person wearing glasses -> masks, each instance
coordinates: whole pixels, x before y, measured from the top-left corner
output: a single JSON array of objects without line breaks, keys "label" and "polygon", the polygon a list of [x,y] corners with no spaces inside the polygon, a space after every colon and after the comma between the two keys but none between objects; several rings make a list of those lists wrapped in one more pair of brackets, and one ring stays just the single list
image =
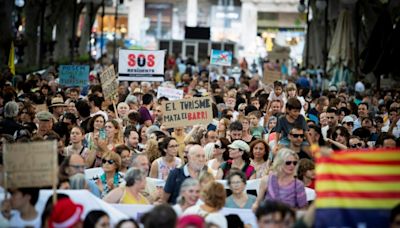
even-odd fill
[{"label": "person wearing glasses", "polygon": [[227,198],[225,203],[225,207],[231,208],[250,209],[254,203],[256,199],[256,196],[252,195],[246,193],[246,185],[247,179],[245,173],[241,172],[240,170],[232,169],[227,178],[228,184],[229,187],[232,192],[232,195],[231,195]]},{"label": "person wearing glasses", "polygon": [[229,141],[225,138],[220,138],[214,145],[213,155],[213,159],[209,160],[207,163],[207,165],[209,169],[212,173],[214,177],[216,177],[218,170],[221,164],[229,159],[228,149]]},{"label": "person wearing glasses", "polygon": [[[60,165],[59,168],[58,176],[59,180],[59,189],[70,189],[70,178],[77,174],[84,174],[85,167],[85,162],[83,158],[78,154],[72,154],[72,155],[65,157],[65,158]],[[100,197],[101,194],[98,187],[94,181],[92,180],[88,180],[87,182],[89,190],[95,195],[95,196]]]},{"label": "person wearing glasses", "polygon": [[261,181],[256,202],[252,206],[254,212],[265,199],[270,200],[276,200],[289,205],[292,208],[297,209],[301,209],[307,207],[307,202],[305,190],[304,185],[300,180],[296,179],[296,167],[298,163],[299,158],[297,153],[287,148],[283,148],[278,151],[276,158],[273,163],[273,172],[267,176],[263,177]]},{"label": "person wearing glasses", "polygon": [[360,137],[356,136],[350,136],[349,141],[349,147],[354,149],[365,148],[366,148],[366,144],[365,143]]},{"label": "person wearing glasses", "polygon": [[299,159],[305,158],[310,159],[313,157],[302,149],[302,144],[304,140],[305,136],[305,133],[301,126],[294,126],[290,131],[288,138],[290,142],[289,147],[292,150],[298,154]]},{"label": "person wearing glasses", "polygon": [[354,119],[350,116],[345,116],[342,120],[342,126],[343,126],[347,129],[350,134],[354,133],[353,132],[354,123]]},{"label": "person wearing glasses", "polygon": [[150,177],[165,180],[167,179],[170,172],[172,170],[182,165],[182,161],[178,156],[177,158],[178,152],[178,146],[179,146],[175,138],[171,137],[167,137],[163,139],[161,143],[159,143],[159,148],[161,156],[152,162],[151,168],[150,171]]},{"label": "person wearing glasses", "polygon": [[138,168],[130,168],[126,173],[125,178],[124,176],[125,182],[125,186],[122,185],[117,188],[113,189],[110,193],[106,195],[103,199],[106,202],[116,204],[116,203],[123,204],[150,204],[147,198],[141,193],[145,190],[146,186],[146,172]]},{"label": "person wearing glasses", "polygon": [[122,181],[122,176],[118,171],[120,170],[121,164],[121,159],[119,155],[117,153],[113,152],[106,152],[102,157],[102,168],[104,172],[103,174],[99,176],[94,178],[99,189],[101,193],[101,198],[102,198],[115,188],[117,188]]}]

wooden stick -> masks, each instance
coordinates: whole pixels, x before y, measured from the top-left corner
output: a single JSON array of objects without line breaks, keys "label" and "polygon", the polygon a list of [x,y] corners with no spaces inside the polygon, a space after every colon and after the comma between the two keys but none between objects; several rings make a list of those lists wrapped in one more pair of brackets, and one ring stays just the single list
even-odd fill
[{"label": "wooden stick", "polygon": [[53,195],[52,199],[53,201],[53,205],[55,205],[57,201],[57,177],[58,165],[57,158],[58,160],[57,151],[57,141],[53,141],[53,151],[54,151],[52,160],[53,164],[53,176],[52,174],[53,183],[52,187],[53,191]]},{"label": "wooden stick", "polygon": [[[5,163],[3,168],[4,170],[4,177],[3,175],[4,181],[4,193],[5,191],[4,201],[7,200],[8,196],[8,188],[7,190],[8,181],[7,168],[6,170],[7,163]],[[3,147],[3,150],[4,156],[3,160],[6,161],[7,152],[8,148],[7,150],[7,145],[4,141]]]},{"label": "wooden stick", "polygon": [[115,101],[115,97],[113,97],[112,101],[114,109],[115,114],[117,119],[119,118],[118,111],[117,113],[117,109]]}]

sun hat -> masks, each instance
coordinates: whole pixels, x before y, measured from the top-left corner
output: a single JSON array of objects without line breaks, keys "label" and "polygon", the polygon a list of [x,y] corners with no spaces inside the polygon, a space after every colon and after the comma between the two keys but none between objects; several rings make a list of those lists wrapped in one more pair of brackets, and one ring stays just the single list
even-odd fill
[{"label": "sun hat", "polygon": [[233,142],[229,145],[228,144],[228,148],[237,149],[239,149],[243,151],[249,152],[250,150],[250,149],[249,145],[245,142],[241,140],[236,140]]},{"label": "sun hat", "polygon": [[63,98],[59,97],[54,97],[53,99],[52,97],[51,104],[49,107],[53,107],[62,106],[64,107],[67,106],[64,102]]}]

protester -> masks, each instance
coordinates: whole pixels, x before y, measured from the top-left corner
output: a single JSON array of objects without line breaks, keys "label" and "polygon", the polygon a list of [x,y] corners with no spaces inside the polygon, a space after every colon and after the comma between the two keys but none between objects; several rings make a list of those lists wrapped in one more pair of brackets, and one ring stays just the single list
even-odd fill
[{"label": "protester", "polygon": [[298,209],[304,208],[307,204],[306,196],[305,192],[304,185],[301,181],[295,178],[296,174],[296,168],[299,159],[297,154],[293,151],[289,149],[284,148],[279,150],[277,155],[273,163],[273,172],[269,175],[264,177],[261,181],[257,199],[253,206],[255,210],[264,199],[271,200],[276,200],[284,203],[290,205],[290,207]]},{"label": "protester", "polygon": [[122,177],[120,173],[119,172],[121,165],[121,159],[119,155],[113,152],[108,152],[103,155],[102,160],[102,168],[104,172],[104,173],[99,176],[94,178],[99,189],[101,193],[101,198],[102,198],[108,194],[109,192],[115,188],[117,188],[122,181]]},{"label": "protester", "polygon": [[222,184],[215,182],[210,182],[201,193],[204,204],[200,205],[196,205],[188,208],[182,215],[189,215],[193,214],[198,215],[204,217],[207,224],[212,224],[216,225],[220,228],[227,228],[227,221],[224,215],[220,211],[225,204],[226,194],[224,187]]},{"label": "protester", "polygon": [[194,145],[189,149],[188,156],[188,163],[182,167],[172,170],[168,176],[166,183],[164,188],[163,201],[174,204],[176,203],[176,199],[178,196],[180,187],[184,180],[188,178],[196,178],[199,176],[200,172],[205,166],[205,155],[204,151],[202,147],[198,145]]},{"label": "protester", "polygon": [[218,171],[216,178],[219,179],[226,179],[230,170],[233,168],[236,168],[243,171],[245,174],[247,179],[254,179],[256,175],[255,172],[254,167],[250,165],[250,156],[249,158],[250,147],[244,141],[240,140],[236,140],[228,146],[229,148],[229,157],[232,159],[222,163]]},{"label": "protester", "polygon": [[256,174],[256,178],[261,178],[266,175],[268,175],[269,170],[270,168],[269,151],[269,147],[267,143],[264,141],[259,139],[254,141],[250,144],[250,154],[251,162],[250,164],[254,167]]},{"label": "protester", "polygon": [[57,201],[57,202],[54,206],[50,218],[48,222],[49,224],[49,228],[66,227],[82,227],[83,223],[81,219],[82,214],[84,209],[82,205],[78,204],[76,204],[71,200],[68,198],[64,198]]},{"label": "protester", "polygon": [[163,140],[159,145],[159,149],[161,156],[152,163],[150,171],[150,177],[155,178],[166,180],[171,170],[175,169],[177,167],[181,166],[182,162],[180,158],[177,157],[178,153],[178,146],[176,139],[171,137],[167,137],[163,139]]},{"label": "protester", "polygon": [[107,213],[101,210],[94,210],[92,211],[91,211],[87,214],[83,223],[83,227],[103,228],[107,228],[111,227],[110,222],[110,218],[107,214]]},{"label": "protester", "polygon": [[146,185],[146,173],[139,169],[135,168],[131,168],[125,175],[124,180],[125,178],[125,186],[119,187],[114,189],[107,194],[103,199],[105,201],[109,203],[134,204],[149,204],[149,201],[140,193],[145,189]]},{"label": "protester", "polygon": [[187,178],[182,184],[180,190],[180,194],[177,199],[177,205],[176,203],[173,207],[178,217],[182,215],[182,213],[184,213],[186,209],[194,205],[195,205],[199,198],[200,192],[200,185],[198,180],[190,178]]},{"label": "protester", "polygon": [[245,174],[239,170],[232,170],[229,174],[228,179],[227,177],[228,185],[229,187],[232,192],[232,195],[231,195],[227,198],[225,203],[225,207],[232,208],[240,208],[251,209],[252,206],[256,200],[256,196],[252,195],[246,193],[246,185],[247,179]]}]

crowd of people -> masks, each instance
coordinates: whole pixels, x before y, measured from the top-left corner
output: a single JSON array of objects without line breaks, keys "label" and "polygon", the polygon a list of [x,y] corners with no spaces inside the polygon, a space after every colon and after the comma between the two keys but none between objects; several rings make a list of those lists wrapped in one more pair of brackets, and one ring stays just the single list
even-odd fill
[{"label": "crowd of people", "polygon": [[[5,76],[0,78],[0,111],[2,115],[0,130],[2,143],[21,143],[56,140],[59,168],[57,189],[87,189],[95,196],[111,204],[133,204],[156,205],[138,221],[132,219],[120,221],[115,227],[138,227],[140,222],[146,227],[245,227],[247,221],[242,221],[237,214],[225,216],[221,211],[224,207],[253,210],[259,227],[308,227],[313,225],[312,219],[296,218],[296,211],[313,209],[311,192],[315,192],[315,145],[328,147],[334,151],[352,149],[360,150],[379,147],[395,148],[400,144],[400,94],[398,90],[382,91],[366,88],[362,79],[354,85],[330,86],[328,90],[321,90],[312,85],[312,78],[306,73],[290,76],[286,82],[276,81],[272,84],[263,84],[263,77],[243,69],[239,80],[223,74],[210,81],[210,67],[205,64],[198,67],[189,66],[182,72],[173,71],[177,68],[175,61],[169,59],[166,75],[170,75],[165,82],[120,82],[114,103],[104,97],[99,79],[100,72],[91,71],[88,86],[82,87],[64,87],[59,84],[57,72],[51,71],[10,78]],[[83,205],[72,201],[67,195],[59,194],[55,205],[50,198],[42,214],[35,210],[40,188],[5,189],[12,195],[2,203],[1,223],[13,227],[111,227],[108,211],[93,210],[82,219]],[[168,97],[157,97],[157,91],[160,86],[184,90],[184,99],[206,96],[212,97],[213,121],[206,125],[169,128],[165,127],[162,104]],[[258,191],[246,191],[247,182],[256,180],[260,182]],[[88,178],[84,171],[99,169],[98,175]],[[398,223],[400,216],[394,216],[393,221]],[[156,178],[165,184],[161,185],[155,183]]]}]

